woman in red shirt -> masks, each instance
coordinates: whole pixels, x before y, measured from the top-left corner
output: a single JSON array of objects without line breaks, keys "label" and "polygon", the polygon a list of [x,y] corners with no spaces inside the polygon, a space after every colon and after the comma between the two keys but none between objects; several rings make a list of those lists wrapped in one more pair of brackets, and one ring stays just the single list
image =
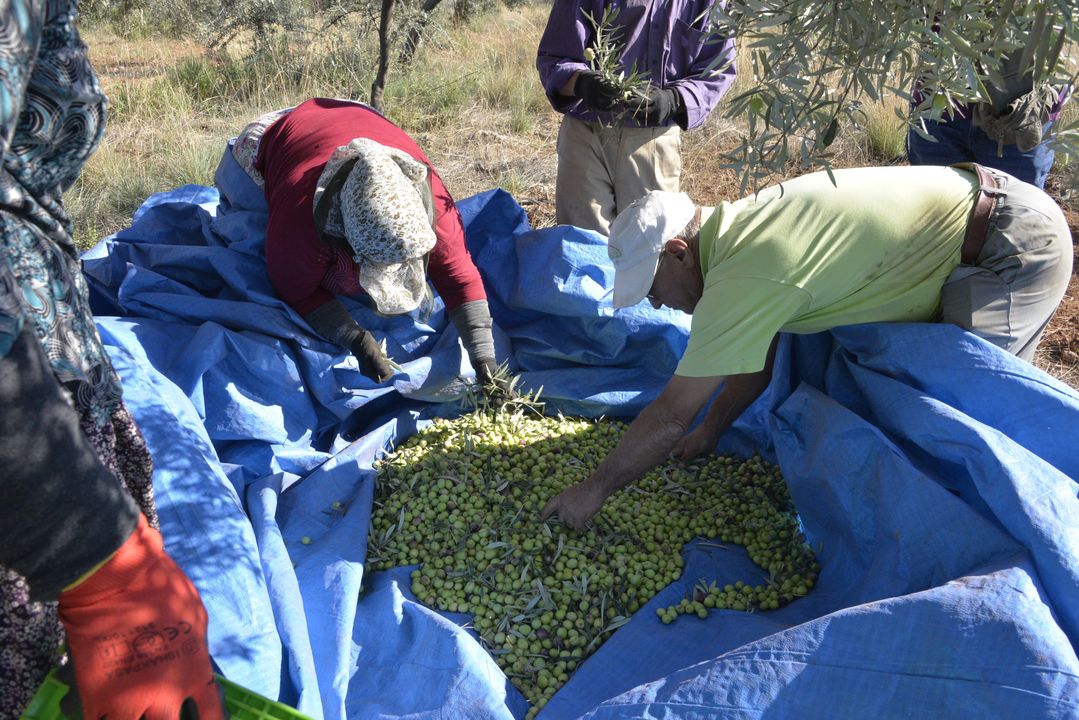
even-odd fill
[{"label": "woman in red shirt", "polygon": [[278,294],[321,335],[354,353],[364,374],[379,383],[393,375],[392,367],[372,336],[355,322],[336,296],[368,293],[380,314],[398,314],[415,310],[424,300],[427,276],[439,293],[481,382],[489,380],[496,367],[490,315],[481,278],[466,248],[463,225],[453,200],[419,146],[401,129],[368,106],[350,101],[316,98],[288,110],[277,111],[249,125],[234,144],[234,157],[263,189],[269,209],[266,250],[269,277]]}]

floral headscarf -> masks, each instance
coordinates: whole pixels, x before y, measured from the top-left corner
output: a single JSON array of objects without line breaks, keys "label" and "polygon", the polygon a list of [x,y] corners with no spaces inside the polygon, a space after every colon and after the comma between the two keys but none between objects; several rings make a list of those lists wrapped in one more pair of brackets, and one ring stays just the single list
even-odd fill
[{"label": "floral headscarf", "polygon": [[335,150],[320,177],[314,199],[315,224],[322,235],[345,239],[354,252],[354,260],[359,264],[359,283],[373,299],[378,311],[385,314],[398,314],[412,311],[419,306],[426,293],[426,275],[424,257],[436,243],[432,227],[433,211],[424,201],[430,196],[426,166],[404,152],[365,138],[356,138]]}]

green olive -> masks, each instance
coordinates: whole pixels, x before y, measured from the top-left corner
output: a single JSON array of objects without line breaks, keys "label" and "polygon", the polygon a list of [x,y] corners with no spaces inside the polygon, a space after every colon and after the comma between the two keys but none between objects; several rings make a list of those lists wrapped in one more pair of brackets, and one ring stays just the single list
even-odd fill
[{"label": "green olive", "polygon": [[537,511],[547,499],[589,475],[616,445],[627,426],[622,422],[542,416],[538,413],[485,407],[451,420],[437,419],[376,462],[377,482],[368,546],[369,571],[421,563],[411,574],[411,589],[419,601],[442,610],[473,613],[473,626],[498,663],[533,706],[526,717],[532,717],[566,681],[577,665],[608,638],[619,620],[638,610],[683,573],[682,545],[696,537],[741,543],[767,579],[762,585],[740,580],[724,585],[703,577],[684,599],[655,611],[659,621],[669,625],[684,613],[706,618],[712,610],[771,610],[810,592],[821,569],[800,530],[798,518],[779,470],[758,457],[742,460],[720,455],[684,468],[668,463],[649,472],[630,489],[611,496],[587,533],[567,532],[560,523],[540,521]]}]

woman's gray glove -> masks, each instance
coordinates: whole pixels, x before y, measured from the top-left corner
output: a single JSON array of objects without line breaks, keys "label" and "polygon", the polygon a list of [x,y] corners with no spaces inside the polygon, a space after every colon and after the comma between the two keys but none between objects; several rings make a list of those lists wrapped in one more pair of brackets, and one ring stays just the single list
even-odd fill
[{"label": "woman's gray glove", "polygon": [[303,316],[316,332],[341,347],[347,347],[357,359],[361,373],[379,384],[394,374],[394,369],[374,338],[354,321],[340,301],[335,298]]},{"label": "woman's gray glove", "polygon": [[496,359],[492,331],[493,324],[486,299],[466,303],[450,311],[449,315],[460,336],[476,374],[477,382],[484,387],[491,386],[503,391],[508,387],[507,373],[500,373]]},{"label": "woman's gray glove", "polygon": [[509,399],[517,396],[514,386],[514,382],[507,369],[501,369],[494,358],[487,360],[481,360],[476,367],[477,380],[484,392],[491,396],[505,399]]},{"label": "woman's gray glove", "polygon": [[478,382],[485,385],[492,382],[495,382],[498,377],[498,365],[495,359],[492,357],[478,360],[475,370]]},{"label": "woman's gray glove", "polygon": [[360,370],[362,374],[380,384],[390,378],[395,372],[388,359],[369,332],[364,330],[351,342],[350,349],[358,361]]}]

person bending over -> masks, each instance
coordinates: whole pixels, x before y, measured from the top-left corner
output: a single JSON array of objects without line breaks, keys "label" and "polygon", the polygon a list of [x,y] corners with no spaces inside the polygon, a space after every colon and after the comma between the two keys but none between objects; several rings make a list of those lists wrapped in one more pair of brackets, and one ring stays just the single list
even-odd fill
[{"label": "person bending over", "polygon": [[463,223],[452,198],[419,146],[401,129],[366,104],[316,97],[295,107],[270,113],[248,125],[233,145],[234,158],[264,191],[269,210],[265,252],[270,280],[277,293],[321,335],[354,354],[364,375],[380,384],[395,372],[373,336],[351,317],[337,296],[369,295],[380,314],[393,315],[414,311],[426,299],[428,275],[442,299],[481,383],[491,379],[496,369],[492,324],[483,283],[466,247]]},{"label": "person bending over", "polygon": [[[688,345],[674,375],[656,399],[632,422],[623,438],[591,476],[549,500],[541,512],[580,531],[613,492],[633,482],[671,455],[687,460],[714,449],[722,433],[770,382],[777,332],[814,333],[855,323],[940,321],[954,323],[1029,362],[1044,329],[1066,290],[1072,268],[1072,242],[1062,211],[1042,190],[1000,171],[967,165],[834,170],[835,187],[825,172],[806,175],[741,200],[711,208],[696,207],[685,194],[652,192],[615,219],[608,248],[615,268],[613,305],[626,308],[648,298],[654,307],[665,306],[693,314]],[[723,386],[697,430],[686,431],[719,386]]]}]

